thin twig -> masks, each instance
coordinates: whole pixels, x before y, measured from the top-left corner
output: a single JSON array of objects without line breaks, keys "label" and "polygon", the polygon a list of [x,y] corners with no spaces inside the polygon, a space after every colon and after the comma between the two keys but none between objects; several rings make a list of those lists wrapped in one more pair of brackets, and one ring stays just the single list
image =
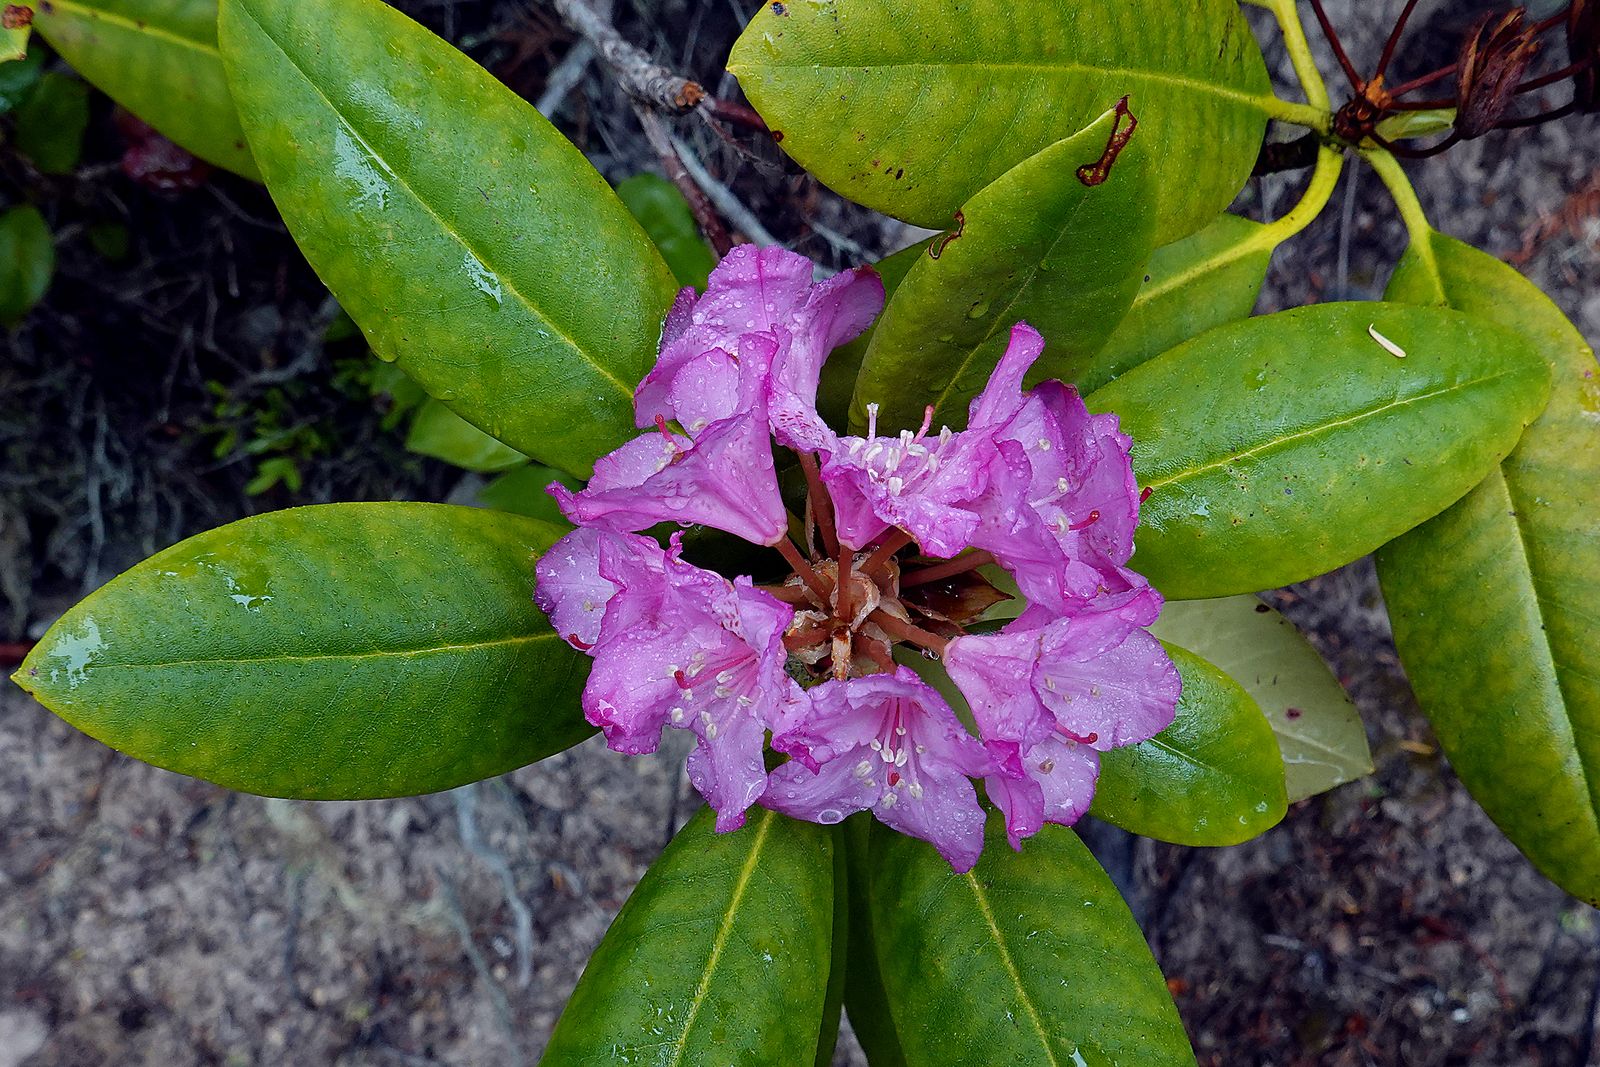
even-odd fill
[{"label": "thin twig", "polygon": [[693,151],[681,140],[675,137],[671,139],[684,166],[725,218],[729,220],[737,230],[752,242],[764,246],[773,246],[781,243],[766,229],[752,212],[739,201],[728,188],[710,175]]},{"label": "thin twig", "polygon": [[630,97],[648,106],[670,114],[681,115],[695,109],[707,94],[702,86],[654,62],[646,53],[623,38],[608,18],[604,17],[588,0],[550,0],[556,10],[569,25],[594,47],[600,57],[614,73],[619,83]]},{"label": "thin twig", "polygon": [[718,256],[725,256],[732,247],[731,237],[701,183],[697,181],[661,115],[638,101],[631,101],[633,108],[644,130],[647,140],[656,151],[669,179],[674,183],[687,200],[700,228]]}]

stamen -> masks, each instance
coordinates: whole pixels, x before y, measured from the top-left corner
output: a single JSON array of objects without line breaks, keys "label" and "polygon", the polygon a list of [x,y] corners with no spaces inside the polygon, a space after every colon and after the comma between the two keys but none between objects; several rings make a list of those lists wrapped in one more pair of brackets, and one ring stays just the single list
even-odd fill
[{"label": "stamen", "polygon": [[586,642],[579,638],[575,632],[567,635],[568,642],[580,651],[588,652],[595,647],[592,643]]},{"label": "stamen", "polygon": [[1097,510],[1092,510],[1084,521],[1080,523],[1070,525],[1068,529],[1075,532],[1083,530],[1093,525],[1099,521],[1101,517],[1101,513]]}]

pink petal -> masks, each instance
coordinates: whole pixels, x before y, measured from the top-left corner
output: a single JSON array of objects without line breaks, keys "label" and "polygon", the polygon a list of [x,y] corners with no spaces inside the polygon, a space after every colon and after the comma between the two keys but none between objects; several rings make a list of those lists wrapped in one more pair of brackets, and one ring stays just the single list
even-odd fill
[{"label": "pink petal", "polygon": [[602,620],[606,609],[619,587],[601,574],[600,559],[602,551],[626,553],[636,567],[660,571],[664,554],[658,544],[648,538],[618,534],[587,528],[581,528],[564,537],[549,549],[537,563],[535,601],[550,619],[555,631],[575,647],[587,648],[599,641]]}]

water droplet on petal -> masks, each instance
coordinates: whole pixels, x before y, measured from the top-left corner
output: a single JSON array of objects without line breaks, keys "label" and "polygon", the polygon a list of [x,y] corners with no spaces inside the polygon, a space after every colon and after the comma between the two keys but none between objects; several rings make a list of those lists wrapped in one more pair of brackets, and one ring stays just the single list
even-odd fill
[{"label": "water droplet on petal", "polygon": [[817,821],[822,824],[827,825],[832,825],[841,822],[844,817],[842,812],[830,808],[820,810],[817,814]]}]

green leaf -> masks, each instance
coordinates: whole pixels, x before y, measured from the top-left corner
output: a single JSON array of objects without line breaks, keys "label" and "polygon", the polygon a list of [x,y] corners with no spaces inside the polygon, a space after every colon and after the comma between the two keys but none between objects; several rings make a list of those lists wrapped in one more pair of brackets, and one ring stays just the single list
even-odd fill
[{"label": "green leaf", "polygon": [[540,1064],[547,1067],[629,1064],[674,1067],[708,1064],[808,1064],[818,1043],[830,968],[834,904],[834,838],[825,828],[754,808],[743,830],[716,835],[710,810],[704,809],[684,827],[640,882],[597,948],[556,1026]]},{"label": "green leaf", "polygon": [[1030,381],[1070,377],[1078,364],[1099,349],[1133,300],[1152,248],[1152,218],[1144,206],[1152,190],[1144,147],[1137,133],[1103,183],[1090,186],[1070,175],[1100,157],[1121,116],[1109,110],[1088,127],[1021,162],[963,205],[961,227],[935,240],[901,280],[874,331],[857,380],[850,415],[852,427],[865,427],[867,403],[879,403],[881,423],[890,427],[918,426],[929,403],[934,407],[933,425],[963,425],[968,402],[984,388],[1018,321],[1026,321],[1043,335],[1048,347],[1031,372]]},{"label": "green leaf", "polygon": [[1166,986],[1137,925],[1114,886],[1072,831],[1048,825],[1016,854],[1008,847],[999,817],[991,817],[983,857],[971,872],[957,876],[928,844],[874,825],[870,843],[870,903],[879,964],[908,1067],[993,1067],[997,1065],[1137,1064],[1142,1067],[1195,1064],[1194,1058]]},{"label": "green leaf", "polygon": [[575,492],[582,488],[581,482],[552,468],[536,465],[525,465],[509,471],[491,481],[478,492],[478,500],[483,506],[539,519],[565,529],[571,526],[547,490],[551,482],[559,482]]},{"label": "green leaf", "polygon": [[433,395],[488,434],[541,462],[587,477],[594,459],[635,434],[631,390],[653,360],[664,316],[676,290],[672,276],[641,228],[582,154],[530,106],[465,56],[380,0],[303,3],[298,0],[222,0],[220,36],[224,60],[251,145],[275,200],[307,258],[383,359],[395,360]]},{"label": "green leaf", "polygon": [[874,820],[870,813],[862,812],[849,817],[842,825],[849,884],[849,934],[848,961],[845,971],[845,1007],[853,1030],[872,1067],[907,1067],[895,1028],[893,1011],[884,988],[872,926],[870,892],[871,866],[870,843]]},{"label": "green leaf", "polygon": [[642,173],[626,179],[616,187],[617,194],[658,248],[680,286],[693,286],[704,291],[710,271],[716,266],[716,257],[701,235],[689,203],[673,183],[654,174]]},{"label": "green leaf", "polygon": [[[1133,469],[1151,495],[1142,508],[1133,566],[1173,599],[1205,599],[1287,585],[1347,564],[1441,511],[1463,495],[1505,456],[1547,401],[1549,369],[1527,341],[1506,329],[1453,311],[1361,302],[1301,308],[1217,328],[1130,372],[1088,397],[1090,410],[1116,412],[1133,439]],[[1376,338],[1383,337],[1407,355],[1395,356]]]},{"label": "green leaf", "polygon": [[846,975],[851,946],[850,938],[852,897],[844,836],[846,830],[842,826],[829,830],[833,848],[833,911],[828,981],[825,991],[822,1016],[813,1067],[830,1067],[836,1050],[843,1011]]},{"label": "green leaf", "polygon": [[1432,303],[1442,291],[1450,305],[1521,332],[1555,371],[1551,404],[1503,465],[1454,508],[1379,551],[1379,573],[1402,661],[1452,765],[1491,817],[1548,877],[1576,896],[1600,907],[1600,608],[1600,368],[1583,337],[1544,294],[1515,270],[1466,245],[1436,233],[1430,243],[1409,250],[1389,289],[1392,298]]},{"label": "green leaf", "polygon": [[1092,392],[1130,370],[1212,328],[1247,318],[1256,304],[1277,240],[1269,226],[1225,213],[1200,232],[1155,250],[1146,268],[1146,277],[1130,308],[1102,348],[1076,370],[1072,379],[1083,392]]},{"label": "green leaf", "polygon": [[[822,366],[817,401],[818,412],[830,426],[843,427],[847,425],[851,400],[856,390],[860,370],[881,315],[859,337],[830,354]],[[919,259],[926,256],[932,237],[895,252],[874,264],[885,291],[886,302],[892,299],[902,281]]]},{"label": "green leaf", "polygon": [[88,87],[76,78],[64,73],[48,72],[42,76],[15,110],[15,146],[42,172],[48,174],[67,174],[75,168],[81,156],[84,135],[89,121]]},{"label": "green leaf", "polygon": [[527,463],[527,457],[471,425],[440,402],[429,398],[417,412],[407,437],[406,448],[415,453],[436,458],[467,470],[488,473],[503,471]]},{"label": "green leaf", "polygon": [[26,59],[28,52],[27,46],[31,33],[31,25],[0,27],[0,65],[18,62]]},{"label": "green leaf", "polygon": [[50,285],[55,266],[55,245],[48,225],[38,209],[29,204],[9,209],[0,215],[0,324],[15,325],[40,301]]},{"label": "green leaf", "polygon": [[1256,702],[1236,681],[1194,653],[1172,645],[1166,646],[1182,678],[1183,690],[1174,722],[1154,739],[1101,754],[1101,773],[1091,813],[1133,833],[1179,844],[1199,846],[1232,845],[1248,840],[1275,826],[1286,813],[1285,767],[1272,731]]},{"label": "green leaf", "polygon": [[1373,772],[1373,765],[1365,730],[1356,709],[1323,660],[1287,619],[1251,594],[1214,600],[1168,601],[1151,632],[1202,655],[1244,687],[1265,714],[1277,740],[1286,772],[1288,801],[1293,803]]},{"label": "green leaf", "polygon": [[[1244,18],[1232,0],[1195,0],[1176,18],[1167,0],[1130,0],[1092,5],[969,3],[959,0],[832,0],[763,5],[734,46],[728,67],[770,126],[783,134],[782,147],[825,184],[854,201],[920,225],[943,229],[963,202],[1019,163],[1092,121],[1108,104],[1128,94],[1153,162],[1158,189],[1156,241],[1167,244],[1205,225],[1228,205],[1251,171],[1263,138],[1272,97],[1264,62]],[[1074,180],[1070,169],[1055,180]]]},{"label": "green leaf", "polygon": [[83,76],[131,112],[194,155],[252,180],[260,180],[228,88],[217,46],[217,0],[52,0],[39,6],[35,22],[38,31]]},{"label": "green leaf", "polygon": [[0,114],[8,113],[16,107],[37,82],[41,74],[44,58],[43,51],[36,49],[25,57],[20,57],[13,61],[0,63]]},{"label": "green leaf", "polygon": [[80,730],[143,761],[248,792],[307,799],[354,799],[431,792],[492,776],[563,750],[591,733],[577,709],[587,661],[562,643],[532,603],[535,559],[562,531],[537,521],[478,509],[411,503],[370,503],[311,506],[251,517],[189,539],[137,565],[70,610],[42,639],[12,679]]}]

